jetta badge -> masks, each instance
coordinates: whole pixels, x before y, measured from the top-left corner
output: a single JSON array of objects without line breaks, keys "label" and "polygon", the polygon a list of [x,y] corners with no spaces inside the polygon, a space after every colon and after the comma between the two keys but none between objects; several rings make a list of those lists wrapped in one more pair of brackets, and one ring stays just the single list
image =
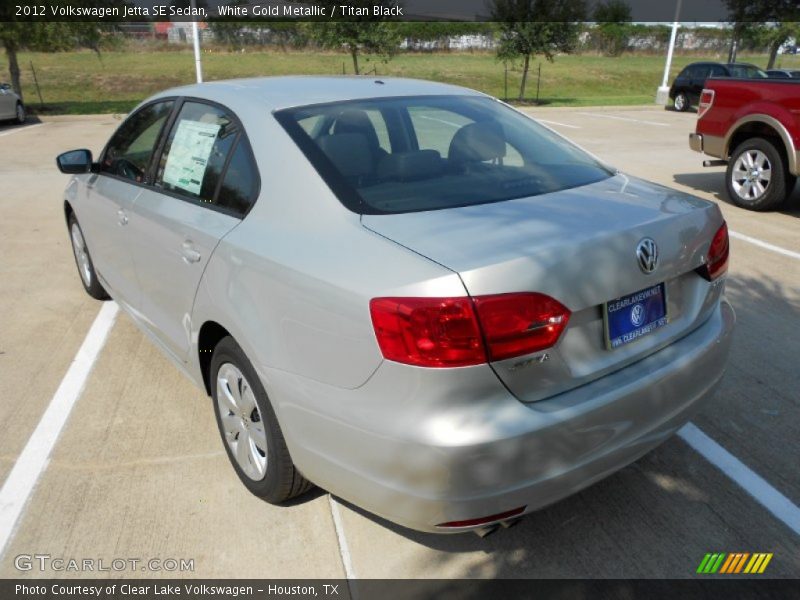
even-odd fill
[{"label": "jetta badge", "polygon": [[640,268],[646,274],[652,273],[656,269],[658,262],[658,251],[657,246],[654,240],[650,238],[644,238],[639,243],[636,250],[636,254]]}]

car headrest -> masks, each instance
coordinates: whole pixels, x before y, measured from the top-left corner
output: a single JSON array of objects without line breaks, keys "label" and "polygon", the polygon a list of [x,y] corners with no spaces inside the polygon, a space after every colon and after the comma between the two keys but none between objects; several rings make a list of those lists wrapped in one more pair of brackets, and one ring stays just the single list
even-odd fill
[{"label": "car headrest", "polygon": [[336,119],[332,132],[334,135],[355,133],[364,135],[370,148],[375,148],[379,147],[379,140],[374,125],[365,111],[358,109],[347,109],[340,113]]},{"label": "car headrest", "polygon": [[417,151],[389,154],[381,159],[377,167],[377,177],[382,180],[390,180],[409,181],[434,177],[444,172],[444,165],[439,152],[432,150],[421,150]]},{"label": "car headrest", "polygon": [[374,167],[374,159],[365,136],[357,133],[342,133],[322,137],[317,140],[317,145],[343,176],[347,178],[359,177],[372,172]]},{"label": "car headrest", "polygon": [[495,121],[483,121],[465,125],[456,132],[451,141],[448,153],[448,160],[452,163],[458,163],[481,162],[504,157],[506,153],[506,142],[504,132],[501,125]]}]

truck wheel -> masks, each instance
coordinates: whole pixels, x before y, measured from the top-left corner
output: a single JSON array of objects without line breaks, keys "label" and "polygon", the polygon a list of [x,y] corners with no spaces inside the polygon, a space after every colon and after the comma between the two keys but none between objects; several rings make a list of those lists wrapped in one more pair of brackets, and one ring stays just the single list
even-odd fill
[{"label": "truck wheel", "polygon": [[676,111],[680,112],[684,112],[688,110],[690,106],[690,102],[688,97],[685,92],[680,92],[675,96],[674,103],[674,107]]},{"label": "truck wheel", "polygon": [[726,184],[729,197],[737,206],[751,210],[762,211],[773,209],[786,200],[793,178],[789,173],[786,161],[779,150],[768,140],[761,138],[750,138],[737,146],[728,162],[726,173]]}]

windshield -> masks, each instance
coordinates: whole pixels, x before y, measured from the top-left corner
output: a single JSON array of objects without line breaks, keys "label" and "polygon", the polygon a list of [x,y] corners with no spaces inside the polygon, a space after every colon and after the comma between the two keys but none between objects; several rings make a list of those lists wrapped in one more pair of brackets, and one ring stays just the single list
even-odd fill
[{"label": "windshield", "polygon": [[590,184],[609,177],[613,173],[590,156],[541,125],[489,97],[455,96],[426,96],[352,101],[287,109],[276,113],[276,117],[345,206],[360,214],[378,214],[420,211],[481,204],[537,195]]}]

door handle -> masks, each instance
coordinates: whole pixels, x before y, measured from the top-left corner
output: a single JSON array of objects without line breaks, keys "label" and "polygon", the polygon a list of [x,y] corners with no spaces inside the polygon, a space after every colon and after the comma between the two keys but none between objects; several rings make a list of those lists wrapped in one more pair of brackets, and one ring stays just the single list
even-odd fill
[{"label": "door handle", "polygon": [[120,208],[117,212],[118,218],[118,224],[122,226],[127,225],[128,223],[128,218],[124,210]]},{"label": "door handle", "polygon": [[198,251],[194,249],[193,243],[189,239],[182,244],[182,257],[184,261],[188,264],[196,263],[201,260],[201,255]]}]

